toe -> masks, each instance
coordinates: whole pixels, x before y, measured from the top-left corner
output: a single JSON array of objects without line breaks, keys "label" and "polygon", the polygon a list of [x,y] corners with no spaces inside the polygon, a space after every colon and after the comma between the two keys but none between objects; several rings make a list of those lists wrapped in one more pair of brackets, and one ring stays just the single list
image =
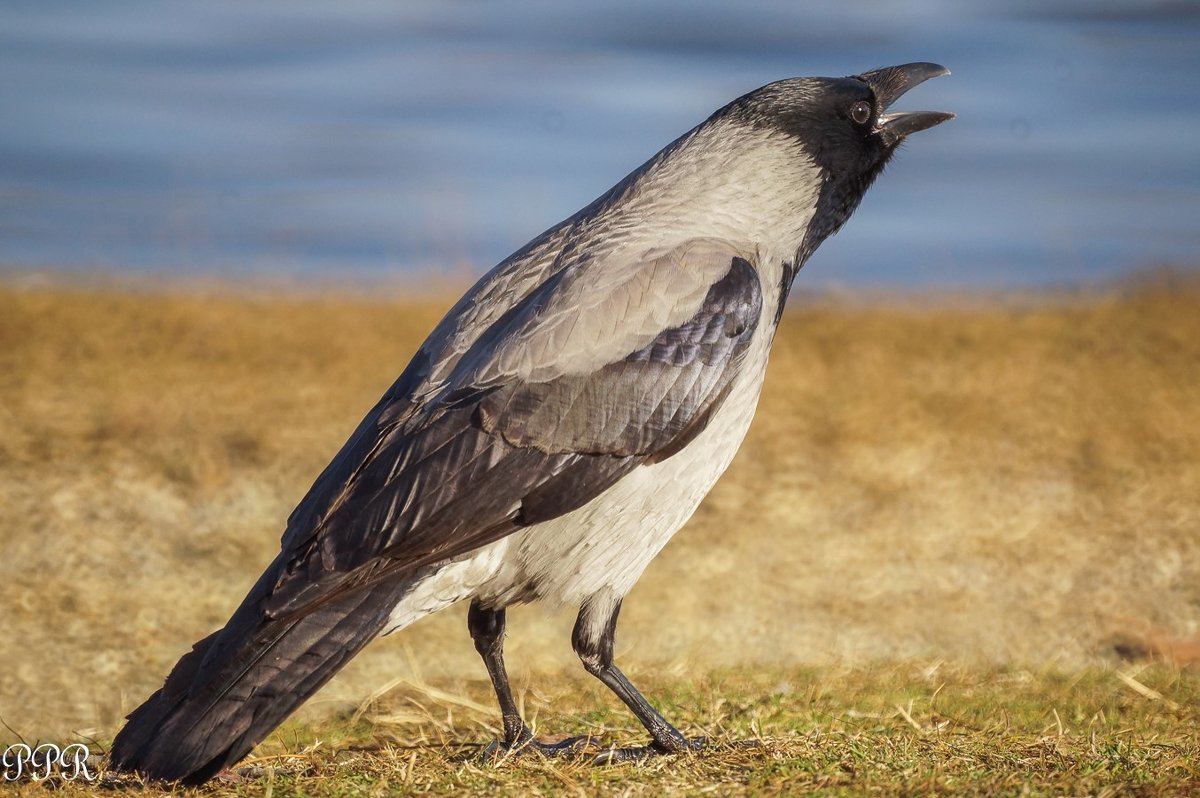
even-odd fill
[{"label": "toe", "polygon": [[598,748],[597,740],[589,735],[568,737],[568,738],[553,742],[545,742],[535,739],[530,741],[529,746],[547,756],[566,756],[584,753]]},{"label": "toe", "polygon": [[658,756],[698,751],[706,747],[708,741],[704,738],[697,738],[691,739],[681,738],[677,741],[673,739],[670,746],[656,743],[641,746],[617,748],[611,748],[600,753],[592,762],[596,765],[607,765],[638,761]]}]

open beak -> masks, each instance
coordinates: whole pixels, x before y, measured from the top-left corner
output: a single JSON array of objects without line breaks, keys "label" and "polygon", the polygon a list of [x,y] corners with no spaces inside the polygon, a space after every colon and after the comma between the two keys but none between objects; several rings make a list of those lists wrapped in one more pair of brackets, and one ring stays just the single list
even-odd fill
[{"label": "open beak", "polygon": [[[871,87],[881,108],[886,111],[894,101],[911,89],[929,79],[950,74],[950,70],[937,64],[919,62],[873,70],[856,76]],[[946,112],[918,111],[880,114],[878,121],[878,131],[885,144],[893,147],[910,134],[933,127],[945,121],[955,118],[955,114]]]}]

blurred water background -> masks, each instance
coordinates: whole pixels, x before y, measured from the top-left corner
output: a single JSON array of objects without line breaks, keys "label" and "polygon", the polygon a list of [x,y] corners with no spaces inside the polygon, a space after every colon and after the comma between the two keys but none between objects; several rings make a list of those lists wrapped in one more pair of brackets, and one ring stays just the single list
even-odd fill
[{"label": "blurred water background", "polygon": [[808,285],[1023,287],[1104,280],[1150,264],[1198,265],[1200,249],[1200,2],[924,0],[895,4],[862,0],[822,5],[767,0],[582,4],[554,2],[290,2],[113,0],[103,3],[5,0],[0,7],[0,265],[18,269],[337,279],[469,279],[582,205],[723,103],[766,82],[795,75],[843,75],[916,59],[944,63],[955,73],[912,92],[900,106],[956,111],[959,120],[922,134],[903,151],[842,234],[826,244],[806,270]]}]

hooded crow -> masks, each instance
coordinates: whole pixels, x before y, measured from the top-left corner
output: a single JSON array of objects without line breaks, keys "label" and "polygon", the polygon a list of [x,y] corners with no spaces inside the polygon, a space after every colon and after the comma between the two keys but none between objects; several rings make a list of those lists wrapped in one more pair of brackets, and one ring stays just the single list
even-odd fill
[{"label": "hooded crow", "polygon": [[949,71],[935,64],[913,63],[842,78],[794,78],[767,85],[730,102],[573,216],[540,235],[487,273],[452,308],[318,478],[287,521],[279,552],[224,627],[195,644],[146,702],[131,713],[111,749],[110,768],[160,780],[200,783],[242,758],[370,641],[460,601],[470,600],[467,626],[495,687],[503,719],[502,750],[576,751],[577,740],[550,746],[533,738],[510,691],[502,650],[507,606],[538,600],[580,607],[571,642],[586,669],[614,691],[649,731],[649,745],[609,750],[609,761],[698,748],[657,712],[613,663],[613,645],[620,604],[650,561],[687,520],[733,458],[754,416],[773,337],[794,276],[822,241],[841,227],[904,138],[954,117],[946,112],[891,113],[891,103],[911,87]]}]

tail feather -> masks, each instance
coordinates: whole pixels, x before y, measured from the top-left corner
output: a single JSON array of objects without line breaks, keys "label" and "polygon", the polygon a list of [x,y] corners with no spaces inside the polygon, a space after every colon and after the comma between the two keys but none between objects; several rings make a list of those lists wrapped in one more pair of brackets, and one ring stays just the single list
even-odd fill
[{"label": "tail feather", "polygon": [[224,628],[197,643],[177,664],[162,687],[128,716],[128,722],[113,742],[109,766],[115,770],[141,773],[150,779],[199,784],[243,758],[252,748],[281,723],[382,630],[390,614],[409,586],[401,581],[350,592],[302,617],[282,620],[266,617],[261,608],[262,600],[274,582],[274,568],[269,568]]}]

